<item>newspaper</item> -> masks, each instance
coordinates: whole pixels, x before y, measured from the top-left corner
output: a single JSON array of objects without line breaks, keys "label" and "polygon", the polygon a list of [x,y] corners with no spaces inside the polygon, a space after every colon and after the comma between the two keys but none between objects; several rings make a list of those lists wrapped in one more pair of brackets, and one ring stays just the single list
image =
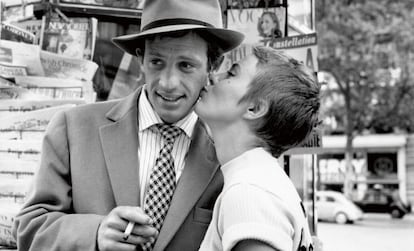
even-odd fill
[{"label": "newspaper", "polygon": [[[42,140],[46,131],[43,129],[32,129],[30,130],[15,130],[5,131],[1,131],[0,136],[0,140],[24,140],[28,139],[33,140]],[[0,116],[4,116],[2,115],[0,114]]]},{"label": "newspaper", "polygon": [[72,79],[66,79],[46,77],[30,76],[24,77],[16,77],[15,79],[16,85],[27,88],[34,93],[42,95],[54,99],[83,99],[86,103],[94,102],[93,86],[93,82],[84,80]]},{"label": "newspaper", "polygon": [[29,44],[33,44],[36,42],[36,38],[34,34],[26,30],[11,24],[4,22],[1,23],[0,32],[0,39],[5,40],[20,42],[28,43]]},{"label": "newspaper", "polygon": [[27,75],[38,76],[43,76],[45,75],[40,59],[40,47],[37,45],[15,42],[14,41],[0,40],[0,62],[17,66],[22,66],[26,67],[27,71]]},{"label": "newspaper", "polygon": [[77,59],[70,57],[65,56],[42,50],[40,53],[41,67],[42,65],[45,75],[43,76],[52,77],[67,79],[71,79],[92,80],[98,67],[96,63],[92,61],[81,59]]},{"label": "newspaper", "polygon": [[4,78],[1,78],[0,76],[0,88],[5,87],[13,86],[14,84],[14,83]]},{"label": "newspaper", "polygon": [[[27,76],[27,69],[25,66],[21,66],[4,63],[0,62],[0,77],[5,78],[13,78],[17,76]],[[1,47],[0,49],[0,54],[1,52]]]},{"label": "newspaper", "polygon": [[0,140],[0,152],[4,153],[17,154],[40,154],[41,150],[41,145],[42,141],[40,140]]},{"label": "newspaper", "polygon": [[52,99],[30,100],[12,99],[6,100],[0,100],[0,111],[8,111],[11,115],[15,112],[28,112],[48,108],[62,105],[71,104],[75,104],[77,105],[85,103],[84,100],[74,99]]},{"label": "newspaper", "polygon": [[39,163],[35,161],[24,160],[16,159],[1,159],[0,162],[0,179],[6,179],[15,178],[13,179],[25,178],[29,177],[29,178],[34,175],[38,168]]},{"label": "newspaper", "polygon": [[[43,109],[62,105],[71,104],[78,105],[87,103],[85,99],[51,99],[48,97],[44,98],[39,98],[38,100],[30,99],[0,99],[0,118],[6,117],[19,114]],[[10,132],[6,133],[4,132],[0,133],[0,138],[17,139],[30,136],[37,137],[41,135],[24,132],[19,131],[12,133]],[[37,130],[33,131],[37,133]]]},{"label": "newspaper", "polygon": [[4,246],[12,248],[16,248],[16,242],[12,235],[12,229],[15,218],[15,217],[21,208],[23,206],[19,203],[7,202],[1,202],[0,205],[0,246]]},{"label": "newspaper", "polygon": [[47,96],[39,94],[40,93],[35,93],[25,88],[17,86],[0,86],[0,100],[18,99],[25,100],[42,100],[47,99]]},{"label": "newspaper", "polygon": [[26,197],[30,183],[30,181],[27,176],[26,178],[17,179],[13,177],[8,177],[10,178],[2,178],[0,181],[0,201],[2,197],[13,197],[22,198]]},{"label": "newspaper", "polygon": [[4,131],[17,130],[25,130],[40,129],[45,130],[47,125],[54,114],[60,111],[62,111],[75,106],[74,104],[66,104],[58,106],[47,108],[39,110],[28,112],[21,114],[7,116],[0,120],[0,133]]},{"label": "newspaper", "polygon": [[77,59],[83,59],[92,60],[96,42],[97,24],[97,18],[68,18],[65,20],[58,16],[46,15],[43,17],[42,28],[40,34],[40,44],[42,49],[51,52]]}]

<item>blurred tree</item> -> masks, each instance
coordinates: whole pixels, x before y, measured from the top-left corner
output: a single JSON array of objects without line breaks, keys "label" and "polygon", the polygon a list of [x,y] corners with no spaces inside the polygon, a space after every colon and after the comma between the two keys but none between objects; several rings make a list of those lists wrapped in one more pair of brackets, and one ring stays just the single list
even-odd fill
[{"label": "blurred tree", "polygon": [[339,102],[331,101],[332,106],[325,108],[325,115],[338,123],[347,136],[345,159],[347,163],[344,186],[344,193],[349,197],[352,189],[354,174],[351,162],[353,154],[352,142],[355,135],[367,130],[376,133],[388,133],[400,130],[414,132],[414,84],[413,80],[414,36],[412,29],[414,25],[414,1],[372,0],[353,0],[341,1],[320,0],[316,2],[316,19],[319,49],[319,71],[328,73],[336,84],[334,89],[329,85],[325,86],[327,98],[331,98],[339,94]]}]

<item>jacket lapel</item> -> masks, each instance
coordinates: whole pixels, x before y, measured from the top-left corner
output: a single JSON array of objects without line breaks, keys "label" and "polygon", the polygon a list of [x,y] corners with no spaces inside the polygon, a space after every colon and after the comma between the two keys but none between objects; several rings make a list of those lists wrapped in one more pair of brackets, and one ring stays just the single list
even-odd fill
[{"label": "jacket lapel", "polygon": [[138,148],[137,102],[141,89],[140,89],[116,105],[106,114],[107,118],[113,122],[100,128],[100,136],[105,159],[115,199],[117,205],[128,205],[135,206],[139,205],[139,186],[138,163],[138,156],[137,152]]},{"label": "jacket lapel", "polygon": [[153,250],[164,250],[200,197],[217,170],[219,166],[217,163],[212,142],[200,122],[199,120],[195,127],[192,140],[189,151],[187,155],[185,167],[177,185],[171,204]]}]

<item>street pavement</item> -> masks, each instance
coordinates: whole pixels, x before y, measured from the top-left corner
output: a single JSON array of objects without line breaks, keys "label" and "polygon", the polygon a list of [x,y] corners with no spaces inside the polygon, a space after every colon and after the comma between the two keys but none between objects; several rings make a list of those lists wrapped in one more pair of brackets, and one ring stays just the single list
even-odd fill
[{"label": "street pavement", "polygon": [[352,224],[340,225],[340,224],[324,222],[318,222],[317,229],[317,234],[323,245],[323,251],[414,251],[414,214],[405,215],[403,219],[392,219],[389,214],[382,214],[364,213],[364,220]]}]

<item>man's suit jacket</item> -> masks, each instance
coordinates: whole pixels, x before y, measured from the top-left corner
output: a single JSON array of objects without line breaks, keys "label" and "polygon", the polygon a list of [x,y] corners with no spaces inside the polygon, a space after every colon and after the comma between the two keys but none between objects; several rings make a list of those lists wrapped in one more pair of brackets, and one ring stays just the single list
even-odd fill
[{"label": "man's suit jacket", "polygon": [[[121,100],[83,105],[56,115],[49,124],[43,143],[41,162],[35,180],[35,184],[22,210],[16,218],[13,233],[17,240],[19,250],[66,250],[70,251],[81,250],[97,250],[96,242],[97,230],[101,221],[114,207],[122,205],[139,206],[139,199],[138,158],[137,154],[138,144],[137,101],[141,90],[139,88],[136,92]],[[203,125],[198,121],[195,127],[184,170],[179,180],[167,215],[153,250],[197,250],[211,219],[212,210],[216,199],[222,188],[223,178],[219,168],[212,142]]]}]

